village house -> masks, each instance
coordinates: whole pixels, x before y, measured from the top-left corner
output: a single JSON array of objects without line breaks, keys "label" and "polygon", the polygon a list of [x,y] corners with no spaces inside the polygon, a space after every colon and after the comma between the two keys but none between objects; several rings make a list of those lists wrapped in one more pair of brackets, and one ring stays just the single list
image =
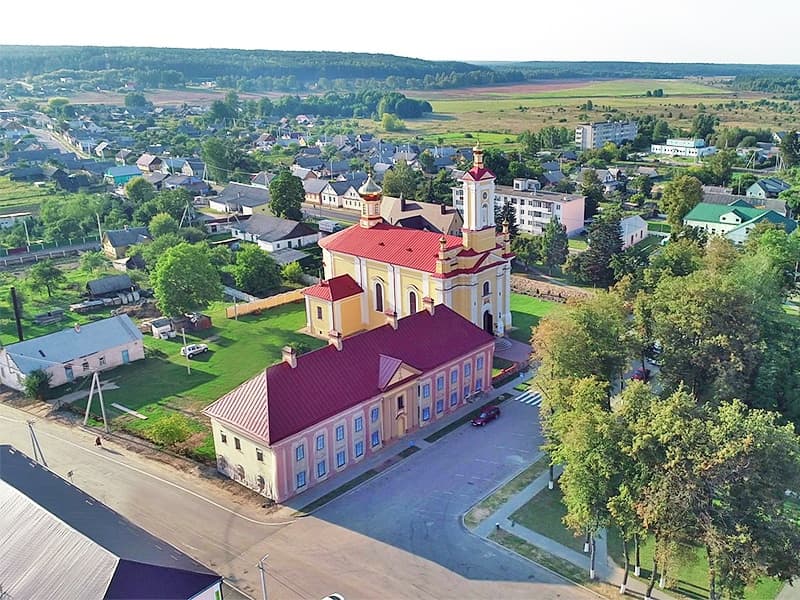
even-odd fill
[{"label": "village house", "polygon": [[50,387],[56,387],[72,381],[77,377],[89,375],[96,371],[105,371],[130,362],[144,358],[142,335],[130,318],[125,314],[66,329],[55,333],[8,345],[0,349],[0,383],[16,390],[24,391],[25,379],[32,371],[42,370],[50,375]]},{"label": "village house", "polygon": [[771,223],[781,227],[789,234],[798,226],[796,222],[772,210],[753,207],[743,201],[737,201],[727,205],[710,204],[702,202],[696,205],[684,218],[684,225],[704,230],[709,234],[722,236],[738,244],[744,243],[755,226],[762,222]]},{"label": "village house", "polygon": [[109,230],[104,232],[101,243],[104,254],[112,259],[118,259],[124,257],[129,247],[136,244],[152,241],[149,231],[146,227],[126,227],[121,230]]},{"label": "village house", "polygon": [[638,243],[646,238],[648,234],[648,224],[641,216],[635,215],[625,217],[620,220],[620,227],[622,239],[622,250],[626,249]]},{"label": "village house", "polygon": [[459,211],[452,207],[441,204],[428,203],[387,196],[383,196],[381,203],[381,217],[390,225],[435,232],[455,236],[460,235],[463,224],[463,219]]},{"label": "village house", "polygon": [[770,198],[777,198],[780,193],[789,189],[791,186],[787,183],[777,178],[771,177],[760,179],[747,188],[746,193],[746,197],[764,200]]},{"label": "village house", "polygon": [[209,199],[209,208],[220,213],[238,213],[246,215],[251,215],[258,210],[262,211],[267,207],[270,200],[270,196],[268,188],[257,186],[242,184],[233,182],[228,184],[218,196]]},{"label": "village house", "polygon": [[362,184],[364,180],[347,180],[345,181],[329,181],[320,193],[322,207],[323,206],[338,208],[344,208],[352,210],[360,210],[361,206],[361,197],[358,192],[358,188]]},{"label": "village house", "polygon": [[475,394],[490,388],[494,338],[452,310],[427,298],[422,311],[398,320],[394,313],[383,315],[384,325],[345,339],[339,331],[331,330],[329,346],[298,356],[290,346],[283,349],[283,361],[268,368],[207,407],[203,413],[210,417],[219,472],[279,503],[333,477],[395,443],[409,433],[428,426],[455,412],[464,411]]},{"label": "village house", "polygon": [[288,248],[299,248],[317,243],[320,237],[319,233],[304,223],[263,214],[254,214],[248,219],[231,227],[232,236],[241,240],[257,243],[260,248],[268,252],[273,252],[277,250]]},{"label": "village house", "polygon": [[106,170],[105,177],[109,183],[117,187],[123,186],[132,179],[142,175],[142,172],[134,165],[122,165],[120,166],[112,167]]},{"label": "village house", "polygon": [[149,153],[144,153],[136,161],[136,166],[143,172],[153,172],[161,170],[162,166],[162,161],[160,158]]}]

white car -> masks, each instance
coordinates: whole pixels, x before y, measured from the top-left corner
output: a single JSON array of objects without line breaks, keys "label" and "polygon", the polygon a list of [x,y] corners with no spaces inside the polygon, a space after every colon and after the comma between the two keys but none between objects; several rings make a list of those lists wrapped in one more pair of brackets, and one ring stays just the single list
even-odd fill
[{"label": "white car", "polygon": [[189,344],[189,345],[182,347],[180,352],[182,356],[187,356],[189,359],[198,354],[204,353],[208,351],[208,346],[205,344]]}]

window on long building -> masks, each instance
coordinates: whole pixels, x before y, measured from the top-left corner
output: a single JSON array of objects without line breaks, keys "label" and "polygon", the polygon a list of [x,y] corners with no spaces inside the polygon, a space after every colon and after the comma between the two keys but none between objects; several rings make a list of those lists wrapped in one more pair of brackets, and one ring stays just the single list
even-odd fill
[{"label": "window on long building", "polygon": [[381,283],[377,282],[375,284],[375,310],[378,312],[384,312],[383,299],[383,288]]},{"label": "window on long building", "polygon": [[417,312],[417,296],[414,291],[410,291],[409,296],[409,314],[413,314]]}]

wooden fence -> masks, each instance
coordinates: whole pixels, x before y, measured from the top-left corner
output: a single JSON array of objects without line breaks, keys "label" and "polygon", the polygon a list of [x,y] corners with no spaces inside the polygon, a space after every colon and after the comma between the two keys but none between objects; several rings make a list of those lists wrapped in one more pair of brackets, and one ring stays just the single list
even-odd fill
[{"label": "wooden fence", "polygon": [[303,300],[303,289],[289,291],[252,302],[235,304],[226,308],[226,316],[229,318],[235,318],[240,316],[258,312],[286,304]]}]

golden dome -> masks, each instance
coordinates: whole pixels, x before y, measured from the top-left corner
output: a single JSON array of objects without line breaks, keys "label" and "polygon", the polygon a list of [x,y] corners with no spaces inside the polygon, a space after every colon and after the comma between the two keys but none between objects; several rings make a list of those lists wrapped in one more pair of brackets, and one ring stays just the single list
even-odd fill
[{"label": "golden dome", "polygon": [[374,181],[371,175],[369,175],[368,178],[363,185],[359,188],[358,193],[363,198],[380,196],[382,192],[382,188]]}]

